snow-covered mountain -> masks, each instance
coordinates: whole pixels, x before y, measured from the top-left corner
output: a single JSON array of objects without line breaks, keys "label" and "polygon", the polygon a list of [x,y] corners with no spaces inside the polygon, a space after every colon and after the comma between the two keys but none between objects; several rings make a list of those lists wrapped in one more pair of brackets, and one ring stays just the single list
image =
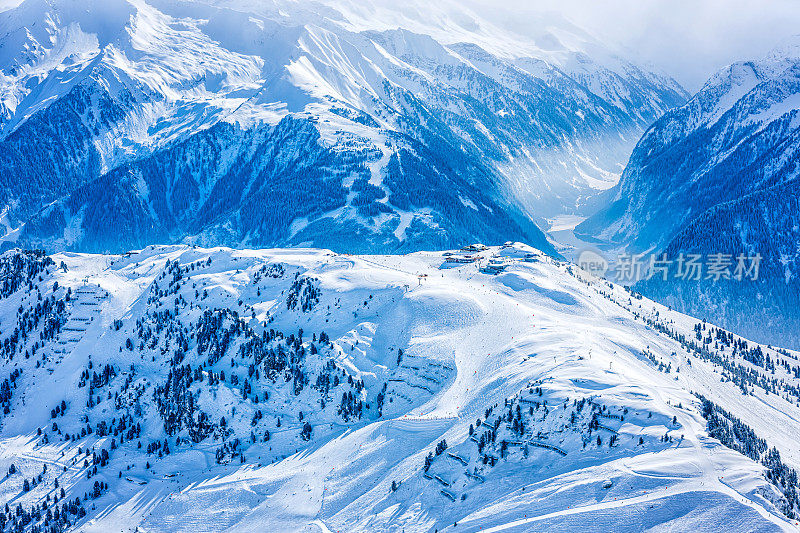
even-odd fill
[{"label": "snow-covered mountain", "polygon": [[335,2],[250,1],[30,0],[0,15],[0,196],[7,241],[58,249],[122,251],[155,242],[191,242],[240,246],[310,243],[353,251],[433,248],[479,240],[525,239],[543,248],[548,246],[535,221],[562,213],[587,214],[613,184],[636,139],[651,122],[687,97],[678,83],[635,65],[563,19],[543,17],[537,35],[517,35],[495,26],[461,6],[447,3]]},{"label": "snow-covered mountain", "polygon": [[796,526],[800,420],[800,354],[759,345],[666,308],[518,243],[476,251],[359,257],[309,249],[257,250],[204,249],[186,246],[153,247],[120,256],[10,251],[0,257],[0,363],[1,367],[0,488],[0,531],[338,531],[679,530],[790,531]]},{"label": "snow-covered mountain", "polygon": [[617,188],[614,203],[578,227],[578,231],[633,251],[665,251],[673,261],[683,254],[732,254],[732,274],[738,254],[762,256],[758,282],[669,279],[667,283],[651,280],[640,287],[647,294],[691,314],[704,317],[762,341],[800,346],[800,217],[798,207],[800,196],[800,40],[796,39],[777,48],[762,60],[736,63],[716,73],[688,103],[666,114],[647,131],[636,147]]}]

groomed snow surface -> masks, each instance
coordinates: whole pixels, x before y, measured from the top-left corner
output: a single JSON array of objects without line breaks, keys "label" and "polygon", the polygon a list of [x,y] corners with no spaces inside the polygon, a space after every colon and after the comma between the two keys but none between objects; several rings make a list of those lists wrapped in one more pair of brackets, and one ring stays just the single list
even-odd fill
[{"label": "groomed snow surface", "polygon": [[[0,340],[16,328],[18,308],[37,305],[37,287],[44,298],[72,290],[67,322],[55,338],[43,341],[33,335],[13,359],[0,362],[0,378],[21,369],[0,432],[0,473],[13,463],[18,473],[0,478],[0,505],[29,507],[52,499],[56,477],[69,498],[82,497],[98,479],[110,487],[101,496],[85,501],[86,517],[71,522],[78,531],[324,531],[772,531],[797,529],[774,505],[782,497],[764,475],[764,467],[708,437],[696,391],[747,423],[795,469],[799,463],[800,407],[784,398],[757,390],[746,396],[710,363],[690,355],[679,343],[633,316],[657,316],[691,338],[696,321],[597,280],[582,279],[574,270],[520,243],[450,256],[479,258],[478,262],[446,262],[442,252],[424,252],[400,256],[348,256],[321,250],[247,250],[153,247],[124,256],[56,254],[55,265],[0,302]],[[229,434],[191,443],[185,430],[169,436],[155,406],[154,390],[165,382],[175,350],[161,331],[151,346],[126,348],[127,337],[137,345],[136,326],[169,309],[188,329],[206,310],[233,309],[257,335],[270,328],[297,335],[301,328],[311,382],[297,394],[282,376],[275,382],[251,377],[253,393],[244,395],[230,377],[247,378],[249,365],[236,353],[245,338],[236,338],[213,369],[228,374],[228,381],[194,383],[197,402],[214,422],[225,416]],[[364,413],[347,421],[336,412],[342,390],[318,391],[313,382],[330,359],[339,373],[363,381]],[[128,413],[141,425],[141,433],[130,441],[94,433],[65,441],[62,436]],[[88,405],[88,386],[77,386],[91,359],[93,373],[110,364],[116,373],[107,385],[93,389],[99,401]],[[308,309],[286,303],[298,279],[310,279],[319,292],[305,300]],[[199,368],[207,358],[191,328],[181,364]],[[85,449],[111,451],[108,464],[93,475],[83,464]],[[242,455],[216,461],[215,450],[237,437],[241,440]],[[165,294],[176,263],[185,269],[175,293]],[[147,444],[169,440],[170,454],[146,453]],[[312,357],[310,343],[324,331],[331,341]],[[425,457],[444,439],[448,447],[424,470]],[[44,472],[41,482],[25,493],[22,481]],[[495,428],[496,439],[478,451],[486,428]],[[305,420],[314,428],[308,442],[299,435]],[[136,402],[120,393],[141,386]],[[62,416],[50,413],[63,399],[68,407]],[[376,409],[377,395],[385,389],[382,413]],[[36,340],[41,344],[30,358],[23,356]],[[645,353],[672,368],[661,371]],[[764,346],[772,358],[795,357],[776,352]],[[257,409],[264,414],[260,422],[251,424]],[[498,264],[495,275],[480,270]],[[267,391],[270,400],[252,400]]]}]

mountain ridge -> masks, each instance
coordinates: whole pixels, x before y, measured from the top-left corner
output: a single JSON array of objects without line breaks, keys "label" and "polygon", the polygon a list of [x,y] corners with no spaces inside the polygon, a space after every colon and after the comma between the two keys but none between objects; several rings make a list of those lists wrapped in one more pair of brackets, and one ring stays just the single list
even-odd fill
[{"label": "mountain ridge", "polygon": [[[87,195],[77,190],[88,181],[110,182],[117,168],[156,158],[221,122],[234,123],[245,132],[276,129],[287,116],[306,121],[319,131],[319,155],[353,148],[355,160],[363,150],[383,153],[380,162],[370,161],[370,184],[384,190],[368,210],[351,202],[365,193],[351,189],[361,171],[352,165],[340,168],[342,186],[348,191],[344,208],[286,221],[287,226],[309,224],[327,228],[308,232],[307,243],[328,246],[331,241],[318,241],[332,227],[361,237],[337,242],[355,252],[369,245],[380,251],[463,245],[476,240],[502,241],[520,239],[547,246],[540,229],[553,214],[594,209],[599,194],[615,182],[619,166],[643,127],[687,95],[675,81],[635,67],[565,22],[552,25],[549,51],[523,39],[515,52],[502,32],[485,21],[452,19],[445,10],[439,19],[404,21],[410,29],[385,24],[396,8],[384,5],[326,7],[316,14],[294,4],[256,5],[248,2],[179,4],[114,1],[104,4],[93,21],[67,3],[28,1],[0,16],[14,46],[31,49],[27,56],[0,55],[0,70],[5,71],[2,125],[5,143],[13,135],[32,139],[18,160],[5,164],[12,174],[38,156],[32,142],[46,134],[34,119],[75,92],[87,93],[89,113],[61,121],[76,124],[71,140],[85,149],[62,153],[51,149],[47,155],[67,168],[36,191],[4,190],[6,242],[86,251],[84,242],[106,240],[94,227],[82,227],[74,209],[58,226],[41,219],[52,202],[76,204]],[[165,225],[166,242],[199,241],[251,246],[284,245],[293,242],[291,231],[247,242],[246,234],[267,235],[252,228],[235,229],[238,213],[231,211],[211,214],[222,226],[185,228]],[[446,198],[416,198],[409,188],[393,191],[380,183],[388,177],[391,153],[406,154]],[[445,209],[461,196],[466,206],[476,206],[481,232],[462,226],[469,211]],[[372,23],[348,9],[374,9]],[[138,193],[122,180],[112,185],[132,197]],[[26,32],[37,13],[47,24]],[[143,227],[167,223],[144,220],[133,223]],[[497,216],[514,219],[511,232]],[[146,194],[128,203],[147,204]],[[215,162],[206,161],[207,172],[214,173]],[[455,234],[442,240],[441,227]],[[93,251],[124,251],[125,246]],[[410,207],[403,196],[419,203]]]},{"label": "mountain ridge", "polygon": [[[640,252],[666,253],[672,261],[689,254],[700,254],[704,261],[714,254],[724,254],[734,261],[738,255],[761,256],[759,280],[743,283],[731,276],[733,263],[720,281],[703,275],[701,280],[656,277],[639,282],[637,289],[682,311],[707,318],[763,342],[797,346],[798,242],[800,238],[796,214],[800,101],[795,97],[800,90],[800,49],[791,40],[760,60],[735,63],[717,72],[687,104],[667,113],[647,131],[635,149],[609,207],[577,226],[576,234],[593,237],[606,246]],[[753,321],[754,312],[764,319]]]},{"label": "mountain ridge", "polygon": [[4,525],[94,531],[253,529],[268,522],[275,530],[410,530],[532,527],[609,529],[693,528],[724,525],[770,530],[793,530],[798,508],[795,465],[800,461],[791,429],[796,427],[800,354],[752,342],[588,275],[529,246],[518,243],[468,251],[358,256],[311,249],[243,250],[157,245],[123,255],[61,254],[10,251],[0,256],[0,272],[13,272],[0,288],[0,366],[6,378],[0,384],[0,467],[8,472],[0,491],[20,511],[0,512]]}]

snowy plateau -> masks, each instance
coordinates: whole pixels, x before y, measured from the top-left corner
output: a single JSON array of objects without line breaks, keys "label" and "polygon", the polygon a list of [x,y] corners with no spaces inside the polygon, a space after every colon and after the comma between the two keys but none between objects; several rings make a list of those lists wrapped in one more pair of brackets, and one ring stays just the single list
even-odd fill
[{"label": "snowy plateau", "polygon": [[4,531],[528,531],[780,531],[796,530],[800,419],[800,353],[757,344],[667,308],[519,243],[464,251],[355,256],[314,249],[237,250],[186,246],[152,246],[122,255],[7,251],[1,258],[0,345],[2,360],[0,452],[0,522]]}]

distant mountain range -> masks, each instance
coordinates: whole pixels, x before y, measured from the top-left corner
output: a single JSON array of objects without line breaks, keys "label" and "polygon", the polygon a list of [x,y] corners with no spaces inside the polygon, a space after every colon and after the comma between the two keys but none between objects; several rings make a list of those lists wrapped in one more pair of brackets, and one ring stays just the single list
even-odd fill
[{"label": "distant mountain range", "polygon": [[539,228],[547,218],[563,213],[588,214],[600,207],[605,192],[613,185],[633,145],[647,126],[667,110],[684,102],[688,94],[673,80],[634,65],[565,20],[543,20],[538,36],[513,36],[457,6],[404,5],[402,12],[386,3],[204,2],[178,3],[95,0],[80,4],[63,0],[30,0],[0,15],[0,201],[5,245],[38,246],[51,250],[121,251],[155,243],[185,242],[242,247],[308,244],[346,251],[403,251],[454,246],[476,241],[524,240],[547,251],[552,249]]},{"label": "distant mountain range", "polygon": [[632,252],[665,252],[673,261],[682,254],[701,254],[705,260],[716,253],[733,255],[729,273],[735,274],[736,257],[762,255],[757,282],[720,279],[684,280],[670,277],[667,282],[654,278],[638,285],[647,294],[691,314],[706,318],[764,342],[784,343],[796,346],[800,343],[800,93],[800,40],[782,45],[762,60],[736,63],[716,73],[690,101],[659,119],[645,134],[636,147],[616,189],[614,203],[577,227],[578,232],[613,247],[623,247]]}]

